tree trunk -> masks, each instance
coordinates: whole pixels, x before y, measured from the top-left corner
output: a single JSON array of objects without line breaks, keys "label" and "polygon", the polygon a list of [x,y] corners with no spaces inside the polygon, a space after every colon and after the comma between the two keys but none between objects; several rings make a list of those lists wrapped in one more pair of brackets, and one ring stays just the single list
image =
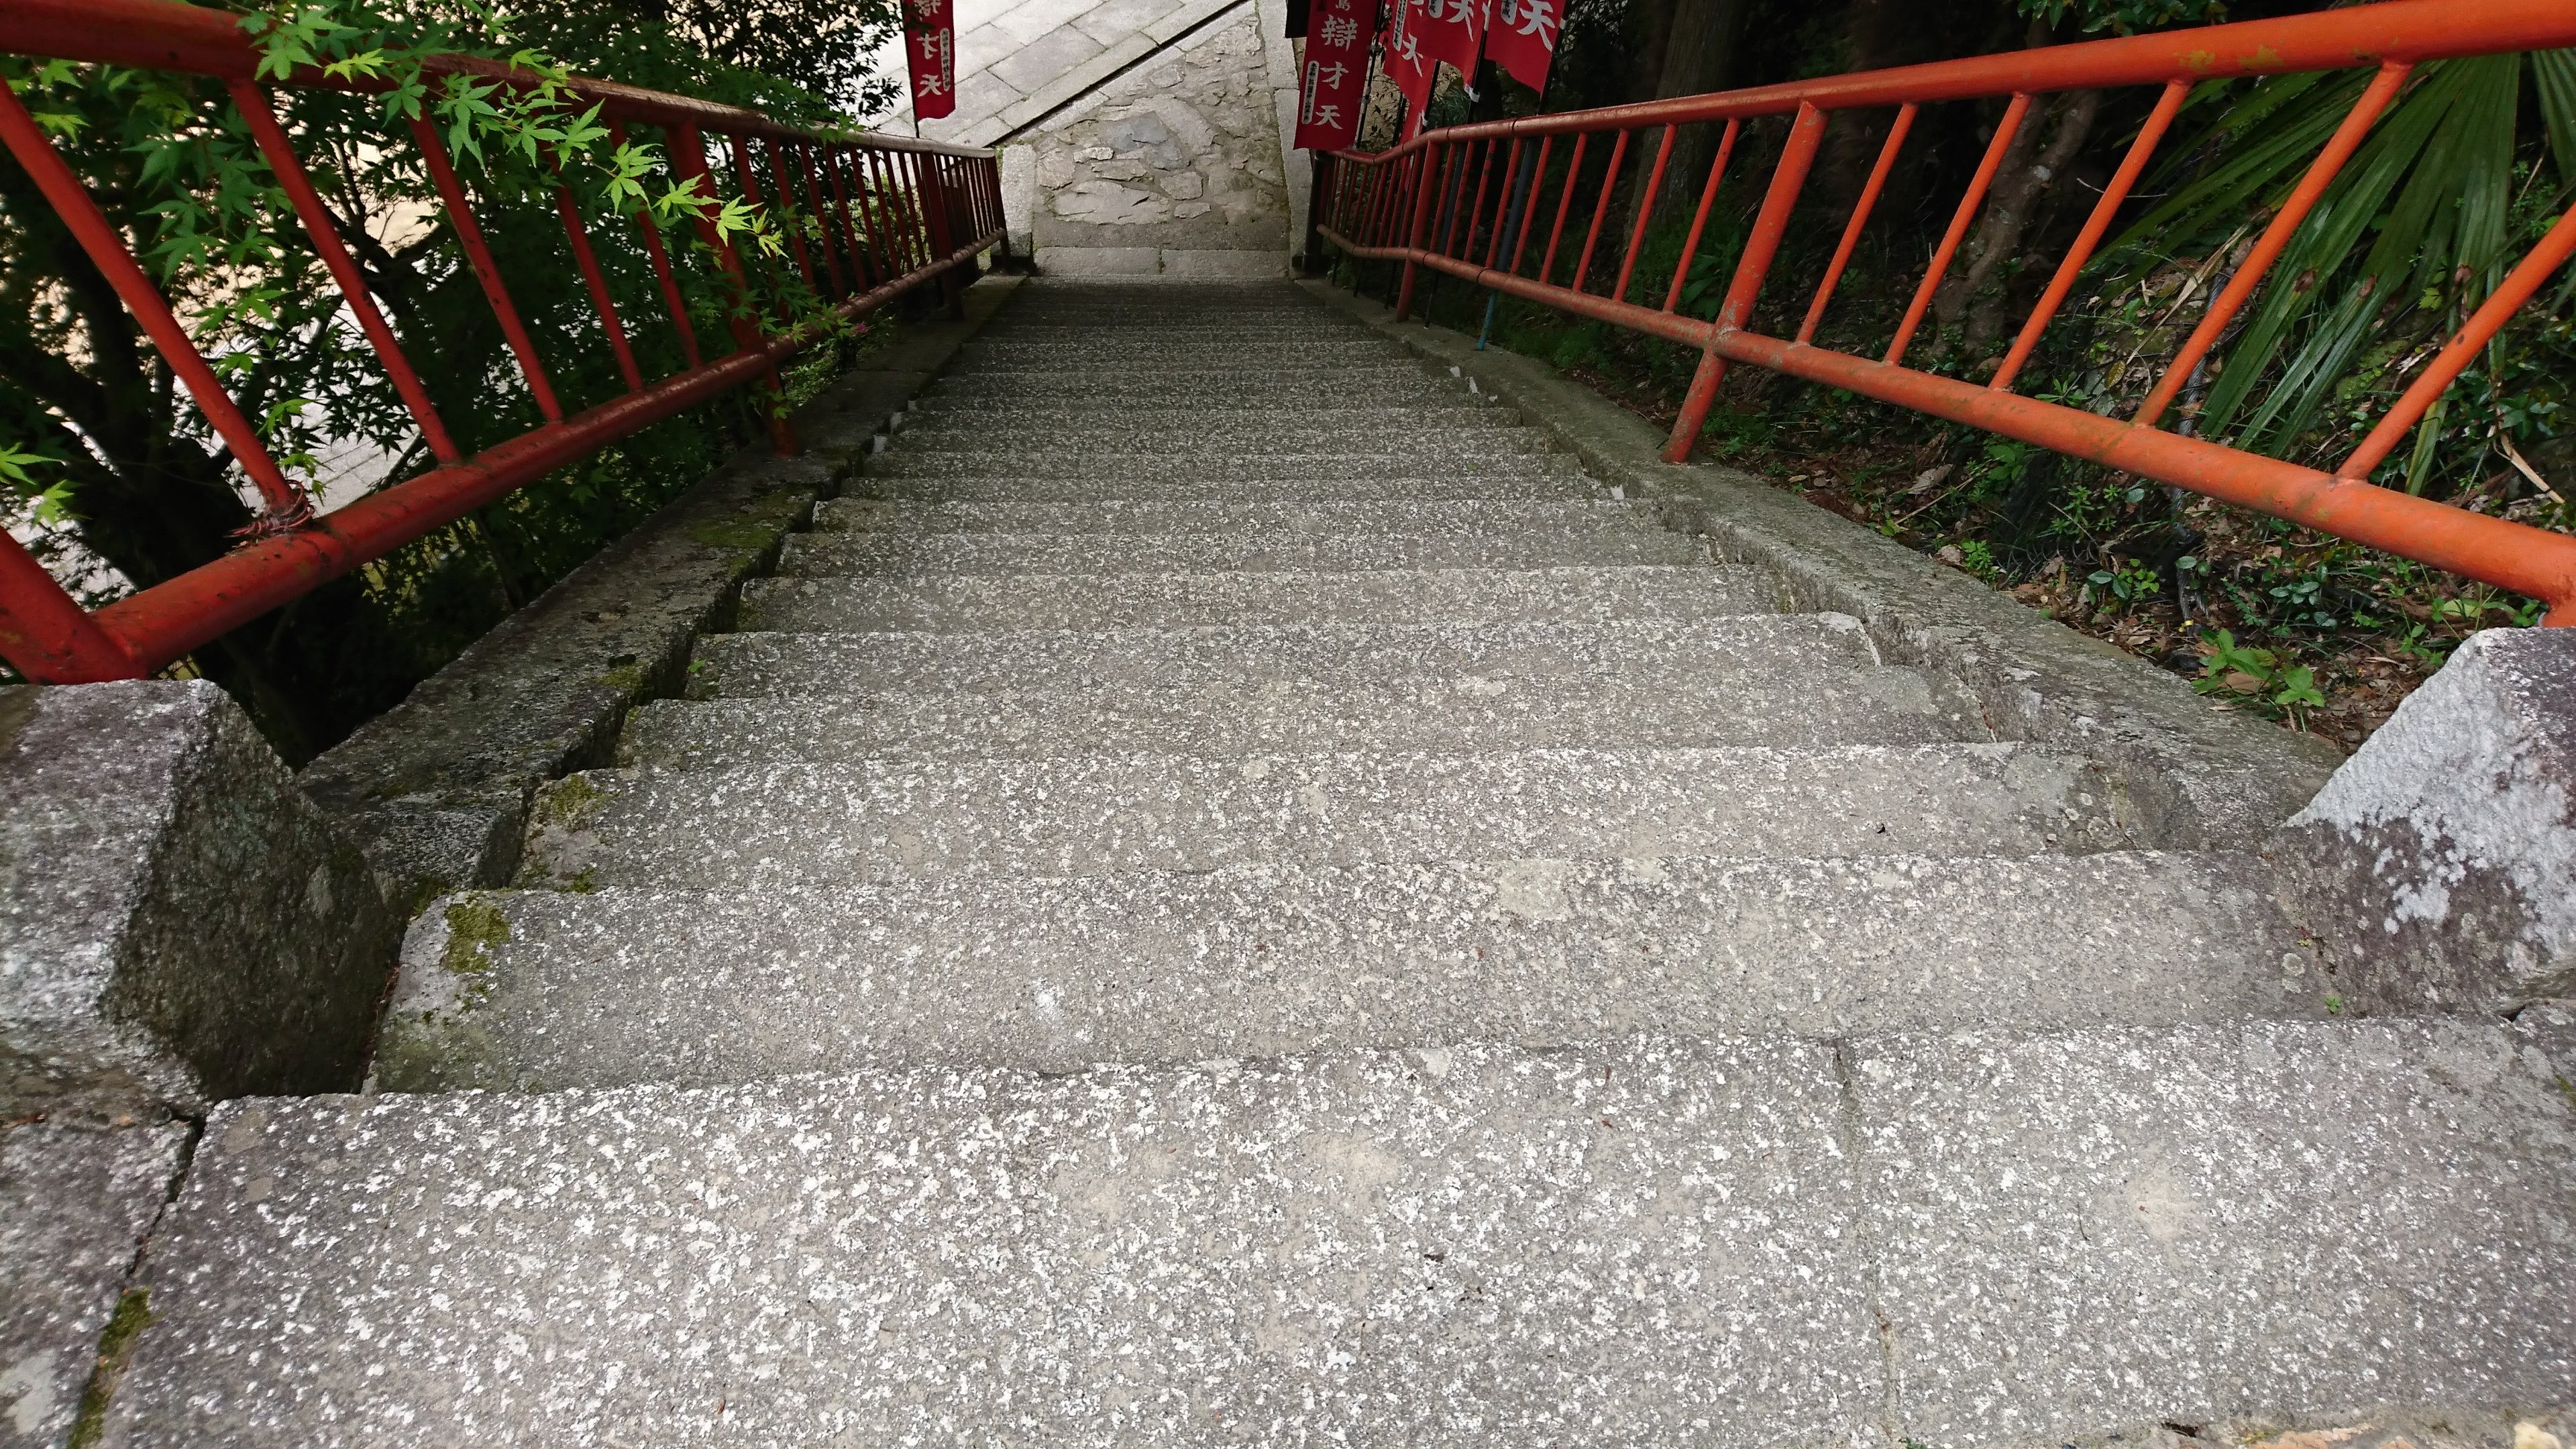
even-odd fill
[{"label": "tree trunk", "polygon": [[[1737,65],[1750,6],[1749,0],[1672,0],[1668,33],[1653,97],[1659,99],[1725,90],[1738,84]],[[1657,221],[1686,220],[1692,215],[1723,129],[1722,123],[1698,123],[1684,127],[1677,136],[1653,214]],[[1663,137],[1659,132],[1639,134],[1639,196]]]},{"label": "tree trunk", "polygon": [[[2028,116],[2009,146],[1994,181],[1981,222],[1964,250],[1963,267],[1936,291],[1934,312],[1945,327],[1967,319],[1966,342],[1973,349],[1982,348],[2002,335],[2008,310],[2003,296],[1981,296],[2001,264],[2020,253],[2021,245],[2056,181],[2077,158],[2099,114],[2101,93],[2089,90],[2061,95],[2046,116]],[[2032,48],[2052,43],[2048,28],[2034,19],[2028,41]],[[2039,138],[2053,120],[2044,150]]]}]

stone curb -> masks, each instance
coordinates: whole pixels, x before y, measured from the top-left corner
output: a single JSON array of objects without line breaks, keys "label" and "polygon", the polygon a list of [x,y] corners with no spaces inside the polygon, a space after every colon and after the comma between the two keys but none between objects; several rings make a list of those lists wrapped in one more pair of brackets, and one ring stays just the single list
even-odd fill
[{"label": "stone curb", "polygon": [[991,277],[967,289],[962,322],[940,317],[907,326],[897,343],[839,379],[796,415],[806,454],[785,460],[748,447],[702,482],[553,586],[415,689],[409,698],[309,764],[298,783],[366,848],[389,902],[405,913],[450,890],[504,883],[515,869],[526,804],[539,784],[607,760],[626,711],[639,700],[678,693],[695,635],[726,622],[743,582],[769,569],[786,533],[806,526],[818,499],[833,496],[856,455],[990,317],[1017,286],[1017,278]]},{"label": "stone curb", "polygon": [[1597,479],[1660,505],[1669,525],[1710,536],[1723,560],[1768,565],[1784,573],[1798,610],[1843,612],[1863,619],[1887,659],[1948,673],[1966,684],[1996,736],[2084,750],[2118,771],[2140,813],[2143,843],[2169,849],[2251,845],[2307,804],[2342,757],[2333,746],[2247,716],[2218,712],[2175,675],[2070,628],[1872,531],[1731,468],[1710,464],[1666,464],[1658,429],[1541,362],[1499,349],[1477,350],[1472,339],[1437,326],[1393,323],[1391,309],[1314,279],[1297,283],[1325,305],[1367,324],[1426,360],[1456,369],[1567,446]]}]

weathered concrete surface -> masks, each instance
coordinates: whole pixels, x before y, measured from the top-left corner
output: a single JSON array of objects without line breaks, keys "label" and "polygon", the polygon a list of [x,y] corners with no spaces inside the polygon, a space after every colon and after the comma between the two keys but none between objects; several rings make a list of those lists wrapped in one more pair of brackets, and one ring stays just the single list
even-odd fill
[{"label": "weathered concrete surface", "polygon": [[55,1449],[67,1442],[108,1326],[143,1240],[167,1201],[192,1129],[182,1123],[95,1129],[40,1123],[0,1126],[0,1449]]},{"label": "weathered concrete surface", "polygon": [[1361,500],[1248,504],[1097,499],[1081,503],[934,503],[844,497],[818,506],[814,525],[817,535],[846,531],[936,535],[980,533],[1065,535],[1082,533],[1149,536],[1250,534],[1282,537],[1441,537],[1510,535],[1568,539],[1664,532],[1643,506],[1599,500],[1390,502]]},{"label": "weathered concrete surface", "polygon": [[248,1093],[341,1090],[355,1084],[400,928],[357,847],[305,797],[245,714],[212,683],[141,681],[0,691],[0,1119],[34,1113],[111,1119],[167,1109],[196,1114],[216,1099]]},{"label": "weathered concrete surface", "polygon": [[1637,1030],[1828,1035],[1897,1029],[2146,1024],[2324,1013],[2331,985],[2270,899],[2253,857],[2119,853],[2082,856],[1818,859],[1558,859],[1333,867],[1280,864],[1064,879],[960,879],[876,886],[804,881],[726,897],[670,891],[508,892],[454,897],[415,923],[377,1064],[388,1088],[536,1090],[667,1081],[701,1085],[869,1065],[970,1063],[1070,1070],[1094,1061],[1171,1062],[1367,1046],[1422,1047],[1492,1039],[1555,1047]]},{"label": "weathered concrete surface", "polygon": [[1589,748],[1611,741],[1642,749],[1810,745],[1914,745],[1957,739],[1957,723],[1938,712],[1921,677],[1904,670],[1856,668],[1791,655],[1756,679],[1718,667],[1666,673],[1654,679],[1440,676],[1350,681],[1207,682],[1194,686],[1092,684],[1064,691],[1034,689],[976,694],[844,693],[650,702],[631,713],[619,742],[618,764],[700,770],[786,762],[843,763],[874,759],[1033,759],[1098,753],[1111,741],[1118,752],[1228,758],[1324,751],[1467,751]]},{"label": "weathered concrete surface", "polygon": [[782,461],[749,449],[500,625],[389,711],[307,766],[302,787],[359,835],[392,901],[408,911],[443,891],[505,881],[514,869],[527,799],[537,784],[607,758],[624,713],[638,700],[677,691],[692,639],[726,623],[741,583],[766,570],[785,534],[805,521],[856,452],[991,314],[1015,282],[993,277],[967,289],[968,319],[919,323],[796,415],[807,456]]},{"label": "weathered concrete surface", "polygon": [[2576,996],[2576,630],[2496,629],[2475,634],[2342,766],[2292,824],[2307,829],[2303,844],[2323,857],[2316,890],[2336,919],[2338,944],[2394,991],[2427,976],[2462,1004],[2509,1006],[2540,998]]},{"label": "weathered concrete surface", "polygon": [[2381,1406],[2566,1406],[2576,1381],[2576,1102],[2498,1026],[2458,1021],[2252,1024],[2167,1033],[1863,1041],[1853,1048],[1861,1157],[1903,1437],[1945,1447],[2053,1443],[2106,1423],[2302,1419]]},{"label": "weathered concrete surface", "polygon": [[935,1072],[794,1080],[700,1094],[663,1089],[527,1098],[475,1095],[239,1103],[216,1117],[151,1277],[160,1313],[114,1406],[128,1446],[440,1446],[502,1442],[803,1445],[1008,1440],[1053,1445],[1268,1442],[1859,1445],[1884,1411],[1882,1364],[1866,1305],[1831,1052],[1811,1045],[1643,1043],[1539,1055],[1503,1048],[1043,1076]]},{"label": "weathered concrete surface", "polygon": [[[218,1113],[149,1274],[155,1310],[111,1425],[129,1446],[856,1442],[1582,1444],[2203,1446],[2236,1441],[2226,1424],[2429,1424],[2540,1449],[2576,1376],[2570,1106],[2491,1025],[2255,1022],[2158,1030],[1820,1045],[1626,1038],[1544,1053],[1497,1046],[1046,1075],[932,1070],[798,1078],[737,1088],[241,1102]],[[2396,1448],[2386,1437],[2249,1433],[2279,1449]]]},{"label": "weathered concrete surface", "polygon": [[887,533],[820,533],[790,539],[779,564],[780,574],[798,577],[865,576],[880,578],[1022,574],[1048,575],[1291,571],[1311,573],[1480,568],[1530,569],[1585,566],[1676,565],[1707,561],[1695,541],[1667,531],[1592,530],[1583,534],[1511,533],[1488,535],[1285,537],[1263,533],[1069,534],[948,533],[924,537]]},{"label": "weathered concrete surface", "polygon": [[2174,675],[2060,624],[1915,551],[1730,468],[1661,462],[1662,433],[1541,362],[1497,349],[1476,350],[1470,337],[1419,324],[1393,325],[1388,308],[1320,283],[1296,284],[1326,307],[1439,365],[1458,368],[1576,455],[1594,477],[1633,498],[1656,500],[1673,526],[1710,537],[1723,558],[1779,569],[1800,608],[1838,611],[1864,620],[1891,660],[1920,664],[1962,681],[1999,734],[2088,752],[2127,774],[2133,795],[2162,838],[2199,837],[2220,845],[2253,845],[2305,805],[2341,759],[2333,746],[2246,715],[2219,713]]},{"label": "weathered concrete surface", "polygon": [[771,631],[972,633],[989,631],[1166,629],[1318,623],[1531,622],[1555,619],[1692,618],[1778,611],[1780,590],[1762,570],[1726,566],[1630,565],[1515,570],[1474,568],[1315,573],[1298,571],[984,576],[967,575],[888,580],[847,576],[760,579],[743,586],[742,628]]},{"label": "weathered concrete surface", "polygon": [[[1748,614],[1691,619],[1616,619],[1594,622],[1264,625],[1170,629],[989,631],[971,634],[889,633],[742,633],[710,636],[699,643],[691,691],[699,696],[844,695],[896,690],[972,694],[1094,687],[1108,683],[1189,690],[1225,683],[1390,681],[1411,678],[1537,679],[1630,678],[1661,681],[1710,670],[1749,679],[1768,659],[1785,656],[1858,669],[1877,662],[1869,640],[1848,618]],[[1899,703],[1934,698],[1922,675],[1884,669],[1883,697]]]},{"label": "weathered concrete surface", "polygon": [[1055,878],[1140,871],[1201,871],[1246,864],[1706,856],[2021,855],[2119,848],[2130,843],[2110,781],[2091,764],[2026,745],[1954,744],[1910,747],[1626,749],[1260,755],[1244,758],[1100,751],[1075,757],[808,764],[772,761],[720,771],[588,770],[544,788],[532,812],[522,884],[560,886],[663,885],[714,892],[753,891],[797,881],[891,882],[965,875]]}]

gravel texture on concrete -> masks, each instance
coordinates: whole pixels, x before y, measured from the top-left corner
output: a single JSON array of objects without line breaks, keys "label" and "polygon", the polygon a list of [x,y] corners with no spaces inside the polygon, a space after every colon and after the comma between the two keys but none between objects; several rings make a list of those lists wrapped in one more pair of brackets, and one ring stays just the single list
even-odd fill
[{"label": "gravel texture on concrete", "polygon": [[247,1093],[344,1090],[356,1084],[401,929],[356,844],[302,793],[248,716],[212,682],[153,680],[0,690],[0,1121],[43,1116],[105,1120],[204,1110],[214,1099]]},{"label": "gravel texture on concrete", "polygon": [[2094,1443],[2101,1426],[2307,1420],[2370,1405],[2502,1402],[2548,1420],[2571,1380],[2570,1106],[2491,1025],[2252,1021],[2166,1029],[1815,1044],[1621,1037],[1550,1052],[1495,1045],[1041,1075],[932,1069],[779,1080],[723,1089],[242,1101],[217,1113],[149,1277],[158,1316],[112,1410],[122,1445],[447,1445],[551,1439],[667,1445],[991,1440],[1104,1445],[1306,1440],[1432,1444],[1685,1442],[1720,1446]]},{"label": "gravel texture on concrete", "polygon": [[[1075,452],[1052,449],[1015,449],[1006,454],[902,448],[869,456],[863,474],[849,485],[854,496],[872,496],[867,490],[980,480],[990,487],[1063,485],[1065,502],[1161,496],[1177,489],[1303,483],[1324,491],[1300,493],[1279,488],[1274,501],[1315,501],[1343,497],[1403,500],[1403,493],[1333,492],[1369,482],[1426,487],[1436,482],[1456,490],[1446,496],[1474,502],[1520,497],[1587,498],[1607,496],[1607,489],[1585,477],[1573,459],[1561,454],[1485,450],[1467,455],[1355,438],[1340,447],[1245,448],[1217,456],[1183,456],[1137,448]],[[1490,492],[1461,488],[1461,480],[1482,483]]]},{"label": "gravel texture on concrete", "polygon": [[1015,574],[1048,575],[1241,572],[1379,572],[1409,570],[1512,569],[1705,564],[1705,548],[1682,535],[1665,531],[1589,529],[1580,533],[1500,533],[1485,535],[1278,536],[1266,533],[1039,534],[949,533],[918,536],[901,533],[818,533],[789,539],[778,572],[789,577],[868,576],[883,578]]},{"label": "gravel texture on concrete", "polygon": [[957,632],[1215,627],[1315,623],[1478,623],[1625,618],[1691,618],[1779,611],[1776,582],[1758,570],[1680,565],[1627,565],[1524,569],[1458,568],[1326,573],[1292,571],[927,577],[895,580],[841,577],[757,579],[744,587],[739,626],[747,630],[839,632]]},{"label": "gravel texture on concrete", "polygon": [[716,771],[588,770],[544,788],[532,812],[521,885],[662,885],[717,892],[836,880],[880,883],[963,875],[1057,877],[1148,871],[1194,872],[1248,864],[1710,856],[2013,855],[2117,848],[2131,843],[2108,779],[2090,763],[2019,744],[1954,744],[1907,747],[1640,749],[1206,756],[1101,754],[1050,758],[757,764]]},{"label": "gravel texture on concrete", "polygon": [[1054,1076],[928,1072],[775,1082],[726,1091],[245,1101],[216,1117],[152,1282],[161,1314],[115,1404],[117,1442],[131,1446],[448,1446],[543,1441],[667,1445],[973,1441],[1084,1445],[1229,1442],[1858,1444],[1885,1406],[1829,1049],[1781,1044],[1616,1043],[1548,1055],[1498,1048]]},{"label": "gravel texture on concrete", "polygon": [[169,1197],[192,1131],[184,1122],[91,1129],[26,1121],[0,1127],[0,1449],[55,1449],[67,1441],[107,1328],[145,1238]]},{"label": "gravel texture on concrete", "polygon": [[1337,750],[1452,752],[1596,747],[1612,742],[1631,747],[1909,745],[1957,739],[1961,724],[1939,713],[1921,675],[1793,659],[1752,680],[1720,666],[1644,679],[1454,676],[1335,681],[1216,682],[1170,687],[1095,683],[1081,688],[947,694],[886,693],[725,698],[648,703],[630,715],[619,746],[619,765],[706,769],[770,762],[849,762],[868,759],[1027,758],[1116,752],[1224,757]]},{"label": "gravel texture on concrete", "polygon": [[1864,1172],[1904,1437],[1947,1446],[2048,1443],[2153,1406],[2155,1417],[2188,1424],[2407,1404],[2565,1406],[2576,1376],[2576,1101],[2499,1026],[2463,1022],[2390,1021],[2336,1025],[2257,1022],[2157,1039],[2112,1034],[1863,1041],[1852,1049]]},{"label": "gravel texture on concrete", "polygon": [[887,886],[811,881],[735,895],[631,890],[506,892],[453,898],[415,923],[377,1062],[393,1087],[539,1090],[654,1081],[710,1083],[882,1062],[963,1061],[1070,1069],[1087,1063],[1289,1053],[1349,1045],[1426,1046],[1491,1037],[1558,1046],[1632,1030],[1838,1034],[1867,1030],[2160,1023],[2322,1012],[2333,983],[2267,895],[2259,859],[2190,853],[2019,857],[1541,859],[1336,866],[1265,865],[1063,879],[956,879]]},{"label": "gravel texture on concrete", "polygon": [[1161,502],[1104,499],[1078,503],[944,503],[842,498],[818,506],[813,524],[817,532],[850,531],[937,535],[954,533],[1175,535],[1204,533],[1331,537],[1547,536],[1568,538],[1665,532],[1646,505],[1597,500],[1387,502],[1366,500],[1273,503]]}]

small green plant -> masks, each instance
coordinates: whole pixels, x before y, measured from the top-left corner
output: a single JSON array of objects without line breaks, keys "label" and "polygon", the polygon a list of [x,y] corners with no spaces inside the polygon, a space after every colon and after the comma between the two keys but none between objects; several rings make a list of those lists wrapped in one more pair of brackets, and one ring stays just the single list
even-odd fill
[{"label": "small green plant", "polygon": [[2161,590],[2161,579],[2157,571],[2135,561],[2115,562],[2115,568],[2094,571],[2088,577],[2083,599],[2088,603],[2114,603],[2124,607],[2156,598]]},{"label": "small green plant", "polygon": [[2240,697],[2296,724],[2301,722],[2301,712],[2326,703],[2310,666],[2288,664],[2277,651],[2240,645],[2229,630],[2222,629],[2200,635],[2200,652],[2204,666],[2194,686],[2203,694],[2224,693]]}]

